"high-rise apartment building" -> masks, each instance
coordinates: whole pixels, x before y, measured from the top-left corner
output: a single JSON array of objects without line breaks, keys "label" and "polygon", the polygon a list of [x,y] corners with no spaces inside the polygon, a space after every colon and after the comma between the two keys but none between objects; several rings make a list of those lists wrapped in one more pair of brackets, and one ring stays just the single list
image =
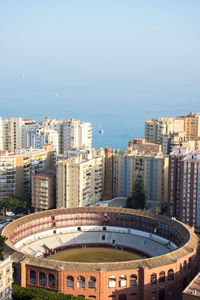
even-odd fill
[{"label": "high-rise apartment building", "polygon": [[168,157],[163,155],[162,153],[154,153],[134,151],[130,152],[126,151],[125,152],[115,151],[111,154],[108,150],[106,153],[105,160],[107,163],[107,155],[110,154],[107,169],[106,167],[105,181],[108,177],[107,173],[109,170],[109,176],[112,176],[112,179],[110,183],[107,187],[107,194],[112,194],[113,197],[127,197],[131,195],[133,191],[133,186],[137,175],[142,175],[144,182],[145,189],[146,193],[146,200],[156,201],[162,204],[167,203],[168,185]]},{"label": "high-rise apartment building", "polygon": [[56,178],[57,194],[56,196],[57,200],[57,208],[66,207],[71,207],[86,206],[97,202],[101,200],[103,191],[104,181],[104,149],[96,150],[92,149],[87,151],[79,156],[70,158],[65,160],[58,161],[57,164]]},{"label": "high-rise apartment building", "polygon": [[185,117],[185,131],[186,139],[187,141],[192,140],[197,140],[200,136],[200,114],[194,114],[194,115],[191,113]]},{"label": "high-rise apartment building", "polygon": [[91,149],[92,143],[92,130],[91,123],[86,122],[82,122],[79,120],[71,119],[67,119],[64,121],[57,121],[54,119],[50,120],[47,116],[44,121],[40,123],[39,129],[43,130],[44,133],[50,131],[56,131],[58,134],[58,142],[57,148],[58,154],[65,154],[69,151],[76,149],[84,148],[85,149]]},{"label": "high-rise apartment building", "polygon": [[22,148],[22,144],[23,136],[22,138],[23,128],[24,123],[22,119],[23,118],[16,118],[12,117],[10,120],[10,128],[11,150],[9,151],[13,152],[17,149],[18,149]]},{"label": "high-rise apartment building", "polygon": [[80,122],[80,120],[68,119],[64,122],[63,127],[63,153],[69,150],[83,147],[84,148],[91,149],[92,141],[92,133],[91,124],[89,123],[83,122],[85,123]]},{"label": "high-rise apartment building", "polygon": [[184,117],[172,117],[170,118],[157,118],[145,121],[145,140],[148,142],[160,144],[162,136],[168,134],[180,133],[184,132],[184,128],[185,124]]},{"label": "high-rise apartment building", "polygon": [[55,167],[56,159],[56,154],[51,145],[45,147],[45,149],[36,150],[30,149],[21,149],[14,153],[1,153],[0,156],[0,199],[6,198],[10,196],[16,196],[24,198],[26,197],[30,197],[31,193],[31,175],[43,171],[47,168]]},{"label": "high-rise apartment building", "polygon": [[53,171],[48,170],[48,171],[40,173],[33,174],[32,177],[32,198],[31,196],[32,204],[33,209],[34,207],[35,212],[56,208],[56,175],[55,171],[51,170]]},{"label": "high-rise apartment building", "polygon": [[91,124],[87,122],[80,122],[80,120],[68,119],[64,121],[60,120],[60,121],[53,119],[52,120],[46,117],[41,123],[37,123],[37,122],[33,120],[11,117],[13,118],[2,120],[0,117],[0,151],[4,151],[13,152],[18,149],[33,147],[35,149],[44,149],[46,144],[51,144],[54,148],[58,154],[65,154],[69,151],[79,149],[91,149],[92,141],[92,131]]},{"label": "high-rise apartment building", "polygon": [[200,152],[194,152],[188,153],[186,148],[179,148],[170,154],[169,163],[169,177],[168,208],[168,212],[170,216],[174,216],[183,222],[192,226],[200,227],[200,175]]}]

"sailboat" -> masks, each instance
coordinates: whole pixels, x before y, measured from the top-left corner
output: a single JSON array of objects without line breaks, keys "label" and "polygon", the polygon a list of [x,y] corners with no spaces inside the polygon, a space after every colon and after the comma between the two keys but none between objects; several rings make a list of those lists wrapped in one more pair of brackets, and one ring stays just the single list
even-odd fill
[{"label": "sailboat", "polygon": [[100,123],[99,133],[103,135],[104,133],[104,131],[101,127],[101,120]]}]

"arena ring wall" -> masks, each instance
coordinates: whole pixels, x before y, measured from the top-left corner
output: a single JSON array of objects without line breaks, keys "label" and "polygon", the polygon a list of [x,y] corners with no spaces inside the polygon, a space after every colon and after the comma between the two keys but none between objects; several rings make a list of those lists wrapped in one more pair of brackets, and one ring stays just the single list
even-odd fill
[{"label": "arena ring wall", "polygon": [[[7,254],[12,254],[14,273],[14,282],[22,286],[42,288],[53,291],[83,297],[87,299],[107,300],[111,299],[120,300],[165,300],[175,299],[192,279],[198,271],[198,253],[199,241],[192,228],[174,219],[170,219],[159,215],[154,215],[146,212],[127,209],[102,207],[82,207],[70,209],[58,209],[32,214],[21,218],[7,225],[1,233],[7,237],[6,246]],[[68,248],[87,246],[118,247],[132,249],[144,254],[147,258],[132,261],[105,263],[85,263],[56,261],[48,259],[48,253],[55,249],[59,251]]]}]

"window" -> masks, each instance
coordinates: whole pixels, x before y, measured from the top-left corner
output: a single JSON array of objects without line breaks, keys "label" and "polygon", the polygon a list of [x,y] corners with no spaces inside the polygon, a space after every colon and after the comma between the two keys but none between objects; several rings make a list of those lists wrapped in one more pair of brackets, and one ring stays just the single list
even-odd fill
[{"label": "window", "polygon": [[183,272],[186,272],[187,268],[187,263],[188,262],[184,261],[183,268]]},{"label": "window", "polygon": [[125,275],[121,275],[119,279],[119,287],[126,287],[127,285],[127,277]]},{"label": "window", "polygon": [[174,272],[171,268],[168,272],[167,280],[169,281],[174,279]]},{"label": "window", "polygon": [[116,286],[116,280],[115,276],[110,276],[108,282],[108,287],[111,288],[115,288]]},{"label": "window", "polygon": [[48,283],[49,287],[53,287],[51,288],[55,287],[55,276],[53,274],[49,274],[48,279]]},{"label": "window", "polygon": [[10,282],[10,278],[8,277],[6,280],[6,284],[8,284]]},{"label": "window", "polygon": [[96,278],[92,276],[90,276],[88,283],[88,288],[93,289],[97,288],[96,287]]},{"label": "window", "polygon": [[31,270],[30,273],[30,282],[32,283],[36,283],[36,272],[33,270]]},{"label": "window", "polygon": [[157,283],[157,277],[156,273],[153,273],[151,276],[150,280],[150,284],[153,285]]},{"label": "window", "polygon": [[41,285],[45,285],[46,278],[45,277],[45,273],[44,272],[40,272],[39,275],[39,284]]},{"label": "window", "polygon": [[96,296],[90,295],[92,296],[89,296],[90,299],[96,299]]},{"label": "window", "polygon": [[188,265],[188,269],[191,269],[192,259],[193,258],[189,258]]},{"label": "window", "polygon": [[121,294],[120,296],[119,294],[119,300],[126,300],[127,298],[125,294]]},{"label": "window", "polygon": [[74,277],[72,276],[67,276],[66,281],[66,287],[74,288]]},{"label": "window", "polygon": [[137,275],[133,274],[130,276],[130,287],[135,286],[137,286]]},{"label": "window", "polygon": [[13,279],[16,280],[17,278],[17,269],[14,265],[13,270]]},{"label": "window", "polygon": [[105,235],[103,234],[102,236],[102,240],[105,240]]},{"label": "window", "polygon": [[77,276],[77,287],[80,288],[85,288],[85,278],[83,276],[79,276],[78,278]]},{"label": "window", "polygon": [[159,283],[165,282],[165,273],[163,270],[161,273],[160,271],[159,278]]}]

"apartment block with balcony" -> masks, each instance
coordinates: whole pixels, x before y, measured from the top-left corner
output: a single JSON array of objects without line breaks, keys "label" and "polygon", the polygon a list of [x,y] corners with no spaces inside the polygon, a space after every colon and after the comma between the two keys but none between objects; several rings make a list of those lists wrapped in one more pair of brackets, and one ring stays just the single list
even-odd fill
[{"label": "apartment block with balcony", "polygon": [[30,149],[21,149],[14,153],[1,153],[0,156],[0,200],[12,196],[16,196],[24,198],[31,196],[31,175],[37,173],[44,171],[47,168],[55,167],[56,158],[56,154],[51,145],[47,145],[45,149],[38,150]]},{"label": "apartment block with balcony", "polygon": [[[156,153],[154,152],[150,153],[140,152],[136,150],[134,151],[128,151],[122,152],[118,151],[114,151],[111,153],[107,149],[105,160],[109,165],[105,169],[105,185],[107,188],[106,195],[112,195],[112,197],[127,197],[131,195],[133,191],[133,186],[137,175],[141,175],[143,177],[146,194],[146,200],[156,201],[161,204],[167,203],[168,195],[168,156],[165,156],[161,153]],[[108,161],[107,154],[109,157],[109,164]],[[109,182],[109,185],[106,183]],[[110,176],[112,177],[110,180]]]},{"label": "apartment block with balcony", "polygon": [[176,134],[180,134],[184,132],[185,128],[185,122],[184,117],[180,116],[176,116],[178,117],[164,118],[157,118],[145,121],[145,140],[148,142],[159,144],[161,143],[161,137],[167,135]]},{"label": "apartment block with balcony", "polygon": [[186,139],[187,141],[192,140],[197,140],[200,136],[200,114],[195,114],[189,113],[185,118],[185,131]]},{"label": "apartment block with balcony", "polygon": [[51,170],[53,171],[48,170],[48,171],[40,173],[34,174],[32,176],[32,198],[31,196],[32,202],[32,206],[36,212],[51,209],[56,207],[56,175],[55,171]]},{"label": "apartment block with balcony", "polygon": [[3,300],[11,300],[12,298],[12,281],[13,273],[12,266],[12,262],[10,257],[6,258],[5,257],[3,261],[0,261],[0,299]]},{"label": "apartment block with balcony", "polygon": [[57,208],[66,207],[71,207],[86,206],[97,202],[101,200],[103,191],[104,183],[104,149],[97,150],[91,149],[78,156],[63,160],[57,162],[56,181],[56,187]]},{"label": "apartment block with balcony", "polygon": [[180,148],[170,154],[169,165],[169,175],[168,208],[168,215],[176,217],[183,222],[191,226],[200,227],[200,175],[200,152],[192,152],[188,153],[185,149]]}]

